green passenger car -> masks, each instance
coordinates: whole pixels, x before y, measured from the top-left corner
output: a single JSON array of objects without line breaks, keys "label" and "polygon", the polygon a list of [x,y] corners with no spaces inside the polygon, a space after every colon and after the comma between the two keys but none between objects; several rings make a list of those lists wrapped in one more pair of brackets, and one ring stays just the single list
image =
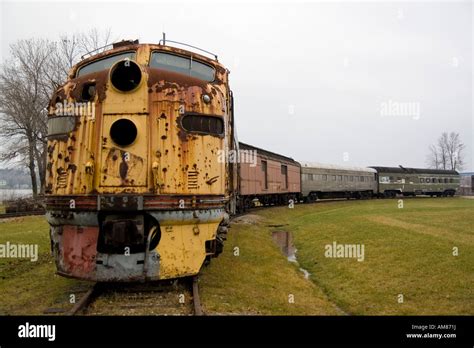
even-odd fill
[{"label": "green passenger car", "polygon": [[377,171],[376,178],[378,184],[378,188],[377,192],[380,197],[394,197],[398,194],[405,196],[427,195],[432,196],[454,196],[459,189],[460,181],[460,176],[458,172],[453,170],[426,169],[414,168],[407,168],[401,166],[397,167],[370,167]]}]

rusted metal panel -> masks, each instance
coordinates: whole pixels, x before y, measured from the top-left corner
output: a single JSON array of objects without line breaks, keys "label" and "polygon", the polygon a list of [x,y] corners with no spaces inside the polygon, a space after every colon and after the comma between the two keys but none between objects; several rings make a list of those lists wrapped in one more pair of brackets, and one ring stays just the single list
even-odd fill
[{"label": "rusted metal panel", "polygon": [[[209,209],[224,208],[227,198],[223,195],[201,195],[197,196],[191,195],[151,195],[153,194],[144,195],[106,194],[108,195],[98,195],[84,196],[74,195],[47,197],[45,200],[47,209],[51,214],[65,217],[71,214],[79,214],[86,211],[109,210],[127,210],[131,211],[140,210],[150,211],[157,210],[178,210]],[[70,204],[74,201],[74,207]]]},{"label": "rusted metal panel", "polygon": [[97,249],[98,231],[98,227],[88,227],[80,226],[64,225],[62,228],[62,236],[61,240],[62,244],[62,249],[61,254],[63,271],[75,277],[82,278],[88,278],[95,270]]},{"label": "rusted metal panel", "polygon": [[[147,124],[148,118],[144,116],[125,115],[107,115],[103,116],[102,131],[101,155],[100,172],[100,186],[126,187],[137,186],[147,186],[148,162],[148,129]],[[110,130],[114,122],[123,119],[131,120],[137,128],[138,132],[136,139],[131,145],[125,147],[121,147],[113,142],[110,135]]]}]

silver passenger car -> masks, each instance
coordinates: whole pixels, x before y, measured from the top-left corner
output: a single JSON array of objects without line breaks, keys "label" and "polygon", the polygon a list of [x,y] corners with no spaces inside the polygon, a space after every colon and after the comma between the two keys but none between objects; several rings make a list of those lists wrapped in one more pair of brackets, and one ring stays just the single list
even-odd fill
[{"label": "silver passenger car", "polygon": [[305,201],[312,202],[321,198],[368,198],[373,196],[377,189],[376,174],[376,170],[371,168],[343,166],[305,162],[301,162],[301,171],[302,195]]}]

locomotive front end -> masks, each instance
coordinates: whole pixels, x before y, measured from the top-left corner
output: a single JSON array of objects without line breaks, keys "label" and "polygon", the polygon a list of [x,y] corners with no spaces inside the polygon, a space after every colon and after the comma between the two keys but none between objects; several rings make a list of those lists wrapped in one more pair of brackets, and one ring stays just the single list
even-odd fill
[{"label": "locomotive front end", "polygon": [[59,275],[96,281],[138,281],[176,278],[198,274],[204,262],[219,253],[227,230],[229,207],[233,192],[233,166],[220,158],[220,153],[231,151],[234,147],[231,93],[228,86],[228,72],[217,60],[171,46],[130,43],[85,59],[72,69],[68,81],[56,91],[51,101],[48,129],[47,198],[46,204],[51,236],[51,245]]}]

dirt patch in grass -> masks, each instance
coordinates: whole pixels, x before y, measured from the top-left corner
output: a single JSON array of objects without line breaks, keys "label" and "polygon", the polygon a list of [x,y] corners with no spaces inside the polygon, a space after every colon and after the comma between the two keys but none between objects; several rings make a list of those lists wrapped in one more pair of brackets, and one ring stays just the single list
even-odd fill
[{"label": "dirt patch in grass", "polygon": [[252,224],[254,225],[263,222],[264,218],[261,216],[253,214],[245,214],[247,215],[242,215],[237,217],[232,220],[232,224]]}]

